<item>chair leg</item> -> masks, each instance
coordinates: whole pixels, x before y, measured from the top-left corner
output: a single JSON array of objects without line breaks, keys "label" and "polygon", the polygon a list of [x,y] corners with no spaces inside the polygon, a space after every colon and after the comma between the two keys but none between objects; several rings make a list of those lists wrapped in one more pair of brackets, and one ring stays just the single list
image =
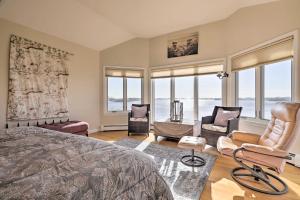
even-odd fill
[{"label": "chair leg", "polygon": [[[238,151],[240,151],[244,150],[243,148],[239,148],[234,151],[233,155],[234,159],[241,167],[234,168],[231,173],[232,178],[238,183],[243,186],[252,190],[262,193],[274,195],[279,195],[284,194],[288,192],[288,187],[285,182],[278,177],[274,175],[264,171],[260,166],[254,165],[251,167],[247,165],[240,160],[238,159],[236,155]],[[245,179],[245,177],[252,177],[256,182],[261,183],[265,186],[267,186],[267,188],[265,189],[261,187],[251,185],[250,182]]]}]

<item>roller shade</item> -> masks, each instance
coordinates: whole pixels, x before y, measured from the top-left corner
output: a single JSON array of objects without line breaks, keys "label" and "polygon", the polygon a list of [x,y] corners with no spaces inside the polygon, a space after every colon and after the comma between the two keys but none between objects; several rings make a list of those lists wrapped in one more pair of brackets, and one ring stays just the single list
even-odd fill
[{"label": "roller shade", "polygon": [[142,78],[144,75],[143,70],[139,69],[135,69],[123,68],[125,69],[119,68],[107,67],[105,70],[105,76],[108,77],[121,77]]},{"label": "roller shade", "polygon": [[206,74],[211,74],[223,71],[223,65],[219,64],[215,64],[213,65],[205,65],[187,66],[179,67],[161,68],[155,69],[155,68],[151,70],[151,78],[164,78],[171,77],[190,76]]},{"label": "roller shade", "polygon": [[285,38],[272,43],[261,47],[234,57],[232,59],[232,71],[236,71],[244,69],[249,68],[268,63],[279,60],[290,58],[292,58],[294,53],[293,50],[293,36],[292,36]]}]

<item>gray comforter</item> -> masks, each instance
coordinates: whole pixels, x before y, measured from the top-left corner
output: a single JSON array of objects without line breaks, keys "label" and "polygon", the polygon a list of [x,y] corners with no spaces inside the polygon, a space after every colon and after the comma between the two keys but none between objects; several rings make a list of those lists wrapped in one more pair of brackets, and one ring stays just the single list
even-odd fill
[{"label": "gray comforter", "polygon": [[0,199],[115,199],[136,199],[140,200],[147,199],[173,199],[171,192],[163,179],[159,174],[153,161],[143,153],[130,149],[85,137],[52,131],[35,127],[21,127],[5,130],[0,130]]}]

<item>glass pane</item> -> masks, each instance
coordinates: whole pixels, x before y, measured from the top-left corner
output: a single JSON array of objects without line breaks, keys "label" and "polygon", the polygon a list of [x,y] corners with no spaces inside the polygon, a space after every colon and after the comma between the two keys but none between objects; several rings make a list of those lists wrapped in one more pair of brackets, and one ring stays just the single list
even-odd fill
[{"label": "glass pane", "polygon": [[266,119],[271,119],[271,109],[275,103],[285,101],[291,101],[291,87],[292,89],[291,82],[291,71],[292,61],[290,60],[285,60],[287,61],[283,61],[267,65],[265,65],[264,70],[264,87],[263,118]]},{"label": "glass pane", "polygon": [[108,87],[107,85],[108,92],[107,90],[108,95],[108,99],[107,110],[110,111],[123,111],[123,78],[117,77],[108,77],[107,80]]},{"label": "glass pane", "polygon": [[170,100],[171,94],[170,96],[171,79],[169,78],[163,78],[159,79],[154,79],[155,83],[155,103],[154,101],[155,107],[155,121],[165,121],[170,118]]},{"label": "glass pane", "polygon": [[244,70],[238,72],[238,106],[243,107],[242,111],[241,116],[255,118],[255,109],[256,111],[255,104],[255,68],[253,68]]},{"label": "glass pane", "polygon": [[179,100],[179,101],[183,102],[183,120],[186,121],[193,122],[194,120],[194,77],[192,76],[188,76],[190,77],[179,77],[175,78],[175,100]]},{"label": "glass pane", "polygon": [[200,121],[202,117],[207,116],[211,116],[214,108],[214,106],[218,105],[221,106],[222,104],[222,81],[215,75],[217,74],[214,74],[210,75],[206,75],[198,76],[198,118]]},{"label": "glass pane", "polygon": [[131,110],[131,105],[134,104],[141,104],[142,96],[142,79],[140,78],[127,78],[127,110]]}]

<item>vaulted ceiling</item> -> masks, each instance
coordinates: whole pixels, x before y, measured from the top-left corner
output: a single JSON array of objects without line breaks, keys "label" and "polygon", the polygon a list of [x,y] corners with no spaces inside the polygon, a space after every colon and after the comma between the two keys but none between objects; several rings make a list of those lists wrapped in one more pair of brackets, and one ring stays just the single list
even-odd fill
[{"label": "vaulted ceiling", "polygon": [[149,38],[194,26],[212,22],[226,18],[239,9],[245,7],[270,2],[275,0],[0,0],[0,17],[57,37],[80,44],[84,46],[98,50],[102,50],[112,46],[136,37],[140,37]]}]

